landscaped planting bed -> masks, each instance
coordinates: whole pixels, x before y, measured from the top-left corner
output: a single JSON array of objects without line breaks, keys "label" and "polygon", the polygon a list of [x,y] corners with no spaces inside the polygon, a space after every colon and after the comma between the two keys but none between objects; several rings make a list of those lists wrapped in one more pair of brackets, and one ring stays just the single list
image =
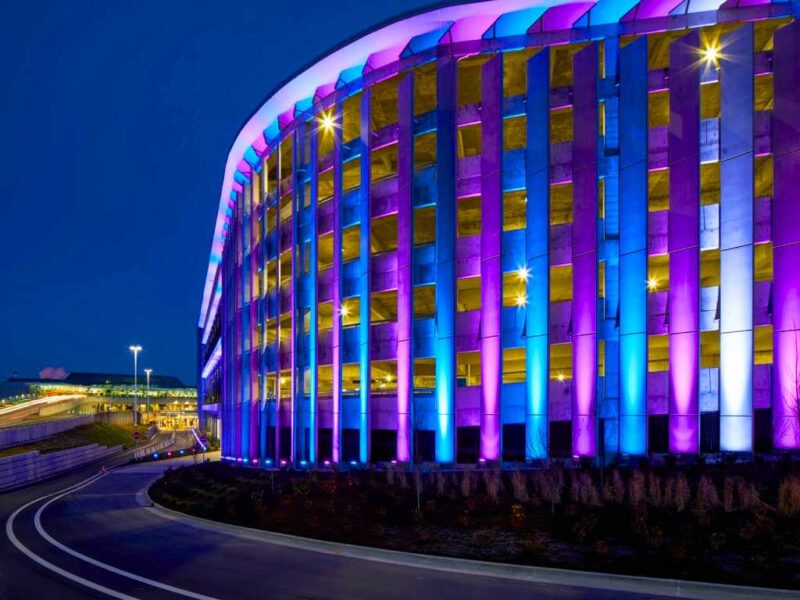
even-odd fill
[{"label": "landscaped planting bed", "polygon": [[567,469],[557,466],[537,470],[501,471],[491,469],[423,472],[402,470],[333,472],[268,472],[211,462],[169,471],[150,489],[151,498],[167,507],[209,519],[295,535],[405,551],[502,562],[775,587],[800,588],[800,465],[787,459],[778,462],[604,469]]}]

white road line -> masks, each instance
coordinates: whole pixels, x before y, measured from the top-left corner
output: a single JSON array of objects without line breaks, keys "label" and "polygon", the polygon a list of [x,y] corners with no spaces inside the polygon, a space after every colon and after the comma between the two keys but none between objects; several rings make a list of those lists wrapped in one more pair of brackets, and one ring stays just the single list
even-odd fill
[{"label": "white road line", "polygon": [[50,504],[71,493],[89,485],[94,482],[88,482],[81,486],[64,492],[52,498],[43,504],[35,513],[34,522],[37,532],[52,545],[66,553],[92,565],[101,568],[118,575],[180,595],[199,600],[216,600],[212,597],[208,596],[159,582],[113,566],[102,562],[76,551],[58,541],[48,534],[41,524],[41,516],[43,512]]},{"label": "white road line", "polygon": [[[7,519],[6,526],[6,535],[15,547],[21,552],[36,563],[49,570],[60,575],[65,578],[89,588],[120,600],[138,600],[133,596],[127,595],[69,572],[53,564],[36,554],[19,541],[13,530],[14,522],[19,513],[20,513],[33,504],[59,492],[54,492],[31,501],[19,508]],[[96,480],[100,476],[94,476],[84,481],[90,483]],[[70,491],[81,484],[77,484],[71,488],[66,488]]]},{"label": "white road line", "polygon": [[15,511],[8,519],[6,525],[6,533],[12,543],[24,554],[42,566],[62,576],[92,589],[122,600],[137,600],[134,596],[127,595],[69,572],[51,563],[33,552],[21,543],[14,533],[13,528],[15,519],[23,510],[36,503],[49,498],[35,513],[34,521],[35,527],[40,536],[53,546],[68,554],[85,562],[113,573],[175,594],[199,600],[217,600],[211,597],[173,586],[126,571],[97,560],[78,552],[59,542],[47,533],[41,524],[41,516],[44,510],[53,502],[60,499],[69,494],[89,486],[103,475],[96,475],[79,483],[59,491],[47,494],[29,502]]}]

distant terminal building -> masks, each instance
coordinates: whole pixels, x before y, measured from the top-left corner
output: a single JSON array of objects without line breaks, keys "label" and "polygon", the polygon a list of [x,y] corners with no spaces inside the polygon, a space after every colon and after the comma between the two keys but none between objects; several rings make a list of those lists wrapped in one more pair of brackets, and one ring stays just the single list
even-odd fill
[{"label": "distant terminal building", "polygon": [[[22,378],[16,377],[6,380],[4,385],[19,391],[18,393],[41,395],[80,394],[103,396],[134,396],[134,374],[76,373],[65,373],[63,378],[58,379],[48,378]],[[196,388],[184,385],[178,377],[152,374],[149,384],[151,397],[196,398]],[[147,393],[147,384],[144,372],[138,378],[138,393],[143,396]]]},{"label": "distant terminal building", "polygon": [[[196,387],[186,386],[177,377],[151,374],[149,389],[144,372],[140,375],[135,388],[133,375],[101,373],[68,373],[64,371],[57,380],[51,377],[29,378],[13,377],[0,384],[0,401],[2,405],[19,404],[29,399],[54,396],[77,397],[77,401],[60,405],[64,411],[83,412],[98,412],[132,410],[134,403],[134,398],[138,398],[137,408],[140,414],[140,422],[151,423],[167,429],[192,427],[197,425]],[[49,414],[57,414],[51,407]]]},{"label": "distant terminal building", "polygon": [[800,28],[797,2],[758,0],[611,0],[587,1],[495,0],[444,6],[378,27],[330,52],[272,92],[241,129],[228,155],[199,322],[198,365],[200,413],[221,430],[223,459],[252,464],[436,460],[442,463],[712,453],[800,449]]}]

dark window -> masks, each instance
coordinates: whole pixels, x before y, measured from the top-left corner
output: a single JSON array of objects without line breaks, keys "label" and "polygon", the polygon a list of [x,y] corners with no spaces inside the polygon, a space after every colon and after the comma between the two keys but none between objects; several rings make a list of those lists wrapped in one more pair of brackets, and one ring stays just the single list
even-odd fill
[{"label": "dark window", "polygon": [[321,463],[326,460],[332,460],[332,428],[320,428],[318,431],[318,459]]},{"label": "dark window", "polygon": [[342,460],[347,462],[360,460],[359,459],[360,438],[358,429],[342,429]]},{"label": "dark window", "polygon": [[669,419],[668,415],[652,415],[648,417],[648,438],[649,452],[652,454],[669,453]]},{"label": "dark window", "polygon": [[599,457],[604,458],[606,451],[606,419],[598,419],[597,446],[597,452]]},{"label": "dark window", "polygon": [[397,434],[395,430],[373,429],[371,439],[371,458],[372,462],[387,462],[395,459],[396,453]]},{"label": "dark window", "polygon": [[572,426],[571,421],[551,421],[549,428],[549,444],[551,457],[556,458],[570,458],[572,448],[571,446]]},{"label": "dark window", "polygon": [[289,460],[291,457],[291,448],[292,444],[291,433],[291,428],[287,427],[280,427],[280,458],[282,459]]},{"label": "dark window", "polygon": [[508,424],[503,426],[503,460],[511,462],[523,462],[525,459],[525,424]]},{"label": "dark window", "polygon": [[771,409],[758,409],[754,410],[754,451],[757,453],[769,453],[773,450],[772,429],[772,416]]},{"label": "dark window", "polygon": [[700,417],[700,453],[718,453],[720,448],[719,439],[719,412],[703,412]]},{"label": "dark window", "polygon": [[266,457],[274,460],[275,454],[275,442],[276,444],[275,435],[276,429],[273,425],[266,428]]},{"label": "dark window", "polygon": [[414,432],[414,438],[415,454],[419,462],[430,462],[435,461],[435,431],[431,430],[418,430]]},{"label": "dark window", "polygon": [[479,457],[480,441],[480,427],[459,427],[457,431],[456,439],[457,443],[457,450],[456,454],[458,463],[476,463]]}]

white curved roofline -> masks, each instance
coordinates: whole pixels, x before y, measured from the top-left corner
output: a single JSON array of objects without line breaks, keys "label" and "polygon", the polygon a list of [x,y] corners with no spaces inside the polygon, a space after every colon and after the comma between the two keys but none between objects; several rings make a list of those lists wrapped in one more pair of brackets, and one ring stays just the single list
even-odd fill
[{"label": "white curved roofline", "polygon": [[[246,152],[282,114],[294,108],[295,103],[313,96],[319,87],[336,82],[341,72],[351,67],[365,64],[370,55],[392,48],[405,46],[413,37],[434,31],[454,22],[470,17],[496,17],[508,13],[536,7],[545,9],[566,4],[579,4],[581,0],[492,0],[484,1],[466,0],[466,3],[438,7],[419,14],[404,17],[369,32],[333,51],[300,72],[279,87],[248,120],[239,132],[228,153],[200,314],[199,326],[204,327],[214,288],[214,282],[224,243],[224,229],[235,173]],[[589,20],[592,26],[615,23],[638,4],[655,4],[663,11],[681,10],[668,0],[584,0],[592,3]],[[687,5],[682,1],[677,5],[687,12],[717,10],[724,0],[690,0]]]},{"label": "white curved roofline", "polygon": [[279,115],[293,108],[296,102],[313,96],[319,86],[335,82],[342,71],[347,67],[365,63],[368,57],[378,51],[405,44],[413,37],[435,30],[449,23],[468,17],[482,15],[497,15],[533,7],[545,8],[567,3],[571,0],[491,0],[484,2],[474,2],[442,7],[398,20],[364,35],[329,54],[282,85],[248,120],[239,132],[229,151],[226,163],[202,304],[199,325],[203,327],[212,294],[217,265],[221,260],[221,254],[224,241],[223,230],[235,171],[245,152]]}]

